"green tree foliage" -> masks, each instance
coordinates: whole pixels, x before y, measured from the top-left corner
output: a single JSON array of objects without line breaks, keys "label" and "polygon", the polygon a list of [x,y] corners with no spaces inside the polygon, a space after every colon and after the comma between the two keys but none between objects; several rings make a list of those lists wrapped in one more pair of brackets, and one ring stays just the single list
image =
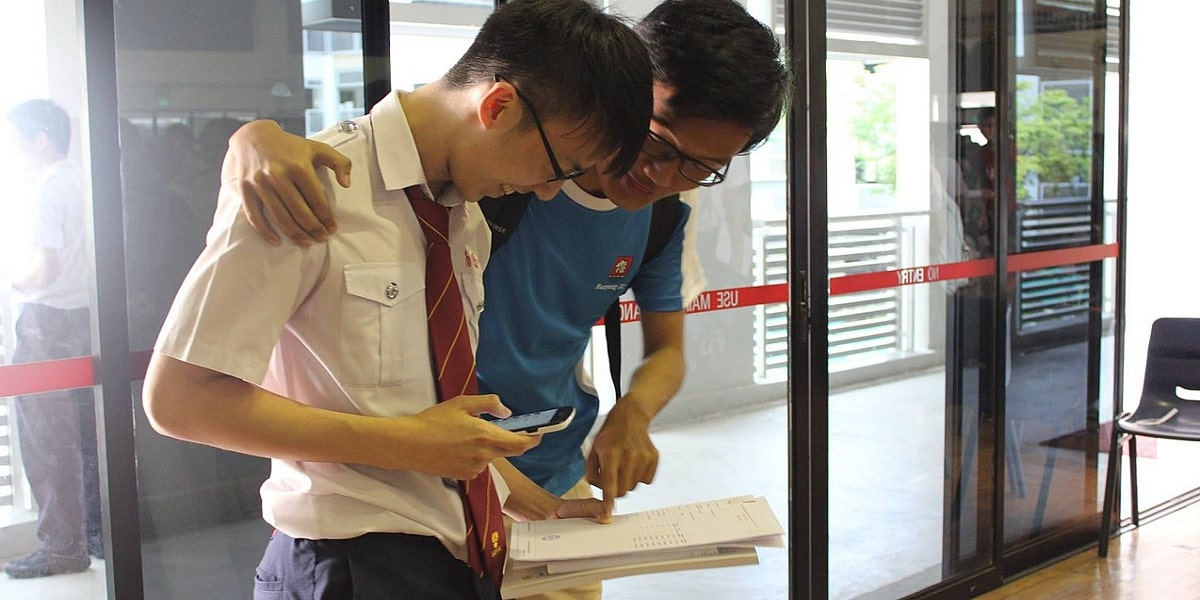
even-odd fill
[{"label": "green tree foliage", "polygon": [[[1090,102],[1077,100],[1061,89],[1050,89],[1039,93],[1026,103],[1019,102],[1016,131],[1017,141],[1017,182],[1070,183],[1079,180],[1088,181],[1091,167],[1091,147],[1092,119]],[[1028,197],[1029,191],[1026,186],[1018,184],[1018,197],[1023,200]]]},{"label": "green tree foliage", "polygon": [[855,77],[858,87],[857,110],[851,125],[856,144],[855,160],[856,180],[860,183],[886,184],[889,192],[894,193],[896,186],[896,85],[884,77],[872,73]]}]

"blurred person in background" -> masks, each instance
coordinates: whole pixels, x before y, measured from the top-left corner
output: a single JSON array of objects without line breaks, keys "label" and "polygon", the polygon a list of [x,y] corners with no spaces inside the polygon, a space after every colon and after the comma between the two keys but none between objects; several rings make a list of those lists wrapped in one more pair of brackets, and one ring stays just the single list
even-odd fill
[{"label": "blurred person in background", "polygon": [[[5,143],[27,179],[24,193],[12,200],[24,204],[17,209],[28,218],[17,227],[23,234],[20,259],[9,255],[3,279],[13,288],[19,306],[13,363],[25,363],[91,355],[90,298],[90,264],[86,231],[86,195],[81,172],[67,160],[71,135],[70,120],[65,110],[49,100],[36,99],[21,103],[8,112],[3,123]],[[84,571],[91,565],[89,555],[103,558],[101,531],[94,398],[90,388],[22,396],[17,398],[15,416],[26,475],[38,508],[38,549],[29,556],[6,563],[4,569],[9,578],[32,578]]]}]

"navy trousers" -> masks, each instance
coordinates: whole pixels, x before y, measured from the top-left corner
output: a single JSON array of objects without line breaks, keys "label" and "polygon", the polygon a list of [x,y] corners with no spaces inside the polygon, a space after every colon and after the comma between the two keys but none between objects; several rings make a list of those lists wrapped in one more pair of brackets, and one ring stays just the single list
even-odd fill
[{"label": "navy trousers", "polygon": [[[101,527],[94,397],[90,388],[17,397],[15,415],[26,474],[39,510],[37,535],[43,547],[52,554],[65,557],[87,557],[87,538],[100,536]],[[39,304],[24,304],[20,308],[16,329],[16,345],[12,362],[24,363],[90,355],[91,331],[88,309],[62,310]]]},{"label": "navy trousers", "polygon": [[468,565],[451,554],[437,538],[399,533],[371,533],[356,538],[337,540],[296,539],[275,531],[256,570],[253,599],[259,600],[499,600],[499,594],[489,579],[475,577]]}]

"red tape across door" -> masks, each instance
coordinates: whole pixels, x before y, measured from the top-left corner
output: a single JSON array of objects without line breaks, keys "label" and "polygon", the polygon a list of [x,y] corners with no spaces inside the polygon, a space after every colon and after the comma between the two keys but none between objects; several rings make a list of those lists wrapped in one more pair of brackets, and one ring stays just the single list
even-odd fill
[{"label": "red tape across door", "polygon": [[[829,294],[833,296],[882,289],[994,275],[995,264],[992,259],[972,260],[840,276],[829,279]],[[4,366],[0,368],[0,397],[32,394],[96,385],[95,373],[98,357],[78,357],[58,360]],[[687,308],[686,313],[698,313],[788,302],[788,285],[784,283],[703,291]],[[1115,243],[1008,255],[1007,272],[1011,273],[1093,262],[1118,256],[1119,250]],[[136,380],[144,377],[151,352],[143,351],[131,355],[131,377]],[[622,301],[621,306],[622,323],[640,320],[640,313],[634,301]]]}]

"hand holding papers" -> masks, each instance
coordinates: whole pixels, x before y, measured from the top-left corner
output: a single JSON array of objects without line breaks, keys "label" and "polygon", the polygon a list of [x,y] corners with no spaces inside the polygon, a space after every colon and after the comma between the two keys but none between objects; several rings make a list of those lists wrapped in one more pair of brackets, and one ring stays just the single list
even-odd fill
[{"label": "hand holding papers", "polygon": [[613,517],[612,524],[600,524],[588,519],[568,519],[514,523],[510,537],[509,563],[502,592],[503,597],[529,595],[591,581],[636,574],[685,569],[758,563],[755,546],[783,547],[782,528],[764,498],[744,496],[664,508]]}]

